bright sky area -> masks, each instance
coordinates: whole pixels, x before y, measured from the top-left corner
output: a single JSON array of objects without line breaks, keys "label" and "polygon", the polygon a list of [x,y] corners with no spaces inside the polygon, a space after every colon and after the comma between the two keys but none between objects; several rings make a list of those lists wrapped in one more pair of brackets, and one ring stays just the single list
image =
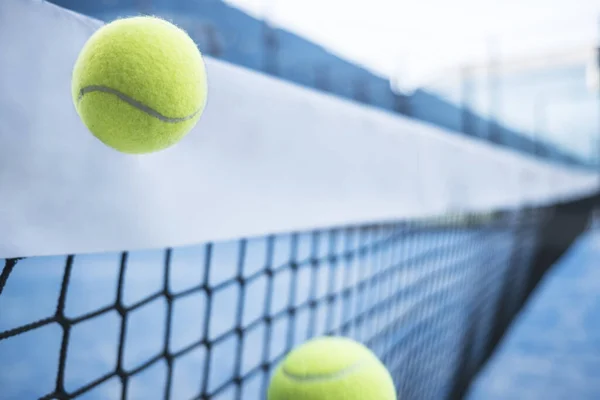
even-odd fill
[{"label": "bright sky area", "polygon": [[597,40],[599,28],[600,0],[421,0],[415,1],[385,0],[225,0],[255,16],[266,17],[274,24],[301,35],[348,59],[352,60],[384,76],[394,77],[400,74],[411,81],[400,83],[405,86],[421,82],[437,72],[461,63],[483,61],[494,47],[496,53],[504,57],[593,45]]}]

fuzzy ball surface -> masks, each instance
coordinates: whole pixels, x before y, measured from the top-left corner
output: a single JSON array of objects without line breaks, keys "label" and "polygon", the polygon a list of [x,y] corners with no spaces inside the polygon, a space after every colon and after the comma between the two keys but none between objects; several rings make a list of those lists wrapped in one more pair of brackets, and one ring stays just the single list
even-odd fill
[{"label": "fuzzy ball surface", "polygon": [[268,390],[268,400],[396,400],[396,392],[392,378],[386,368],[379,360],[367,347],[350,339],[339,337],[322,337],[310,341],[291,351],[275,371]]},{"label": "fuzzy ball surface", "polygon": [[159,18],[146,16],[120,19],[103,26],[90,37],[81,51],[74,67],[72,78],[72,98],[79,116],[90,131],[103,143],[121,152],[133,154],[150,153],[164,149],[178,142],[194,127],[204,110],[207,94],[207,82],[205,66],[202,56],[196,45],[186,32],[171,23]]}]

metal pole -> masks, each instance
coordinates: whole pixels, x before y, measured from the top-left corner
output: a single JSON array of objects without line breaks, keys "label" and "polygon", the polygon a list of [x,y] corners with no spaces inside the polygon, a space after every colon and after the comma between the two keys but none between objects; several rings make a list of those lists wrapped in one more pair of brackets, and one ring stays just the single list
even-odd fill
[{"label": "metal pole", "polygon": [[497,130],[498,124],[497,120],[499,115],[500,97],[498,81],[498,69],[499,64],[497,44],[494,38],[488,38],[488,55],[489,59],[488,72],[488,78],[489,104],[490,114],[488,124],[488,139],[493,142],[493,141],[497,140],[497,144],[502,142],[501,137],[496,137],[499,133]]},{"label": "metal pole", "polygon": [[274,4],[272,0],[267,0],[263,5],[262,35],[263,47],[263,71],[272,75],[277,75],[279,71],[277,63],[278,59],[279,41],[275,30],[271,23],[270,18]]},{"label": "metal pole", "polygon": [[545,100],[542,96],[538,95],[535,100],[534,105],[534,114],[533,147],[533,153],[536,155],[541,155],[541,139],[546,128],[546,104]]},{"label": "metal pole", "polygon": [[471,68],[465,65],[461,69],[461,73],[460,77],[461,83],[461,129],[464,134],[469,135],[473,134],[471,127],[471,113],[470,109],[472,82],[473,77],[471,72]]},{"label": "metal pole", "polygon": [[264,52],[263,67],[264,71],[272,75],[278,75],[277,55],[279,47],[278,37],[275,31],[266,19],[263,23],[263,38]]}]

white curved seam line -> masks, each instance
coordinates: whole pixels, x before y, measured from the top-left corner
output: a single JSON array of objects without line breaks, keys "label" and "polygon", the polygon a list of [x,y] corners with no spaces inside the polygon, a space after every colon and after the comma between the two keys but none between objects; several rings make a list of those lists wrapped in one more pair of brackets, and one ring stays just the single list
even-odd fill
[{"label": "white curved seam line", "polygon": [[164,122],[171,123],[179,123],[194,118],[202,109],[198,109],[188,116],[174,118],[165,116],[148,106],[138,101],[115,89],[109,87],[98,85],[90,85],[79,90],[78,103],[80,102],[85,94],[92,92],[102,92],[111,94],[116,96],[127,103],[143,112]]},{"label": "white curved seam line", "polygon": [[286,367],[282,367],[282,372],[289,378],[298,381],[308,382],[325,381],[330,380],[339,379],[351,374],[358,369],[361,368],[364,362],[358,362],[353,365],[340,371],[334,373],[321,375],[299,376],[291,373],[284,368]]}]

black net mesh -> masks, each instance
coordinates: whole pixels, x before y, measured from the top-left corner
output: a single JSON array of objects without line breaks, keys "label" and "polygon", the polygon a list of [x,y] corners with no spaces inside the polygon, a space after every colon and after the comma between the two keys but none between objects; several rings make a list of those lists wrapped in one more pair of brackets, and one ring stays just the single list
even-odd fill
[{"label": "black net mesh", "polygon": [[459,399],[542,274],[587,226],[594,199],[548,207],[484,215],[460,215],[439,220],[397,222],[294,233],[169,249],[4,260],[0,278],[0,381],[3,399],[117,399],[264,399],[271,371],[291,348],[317,335],[344,335],[365,343],[383,360],[393,377],[401,399]]}]

